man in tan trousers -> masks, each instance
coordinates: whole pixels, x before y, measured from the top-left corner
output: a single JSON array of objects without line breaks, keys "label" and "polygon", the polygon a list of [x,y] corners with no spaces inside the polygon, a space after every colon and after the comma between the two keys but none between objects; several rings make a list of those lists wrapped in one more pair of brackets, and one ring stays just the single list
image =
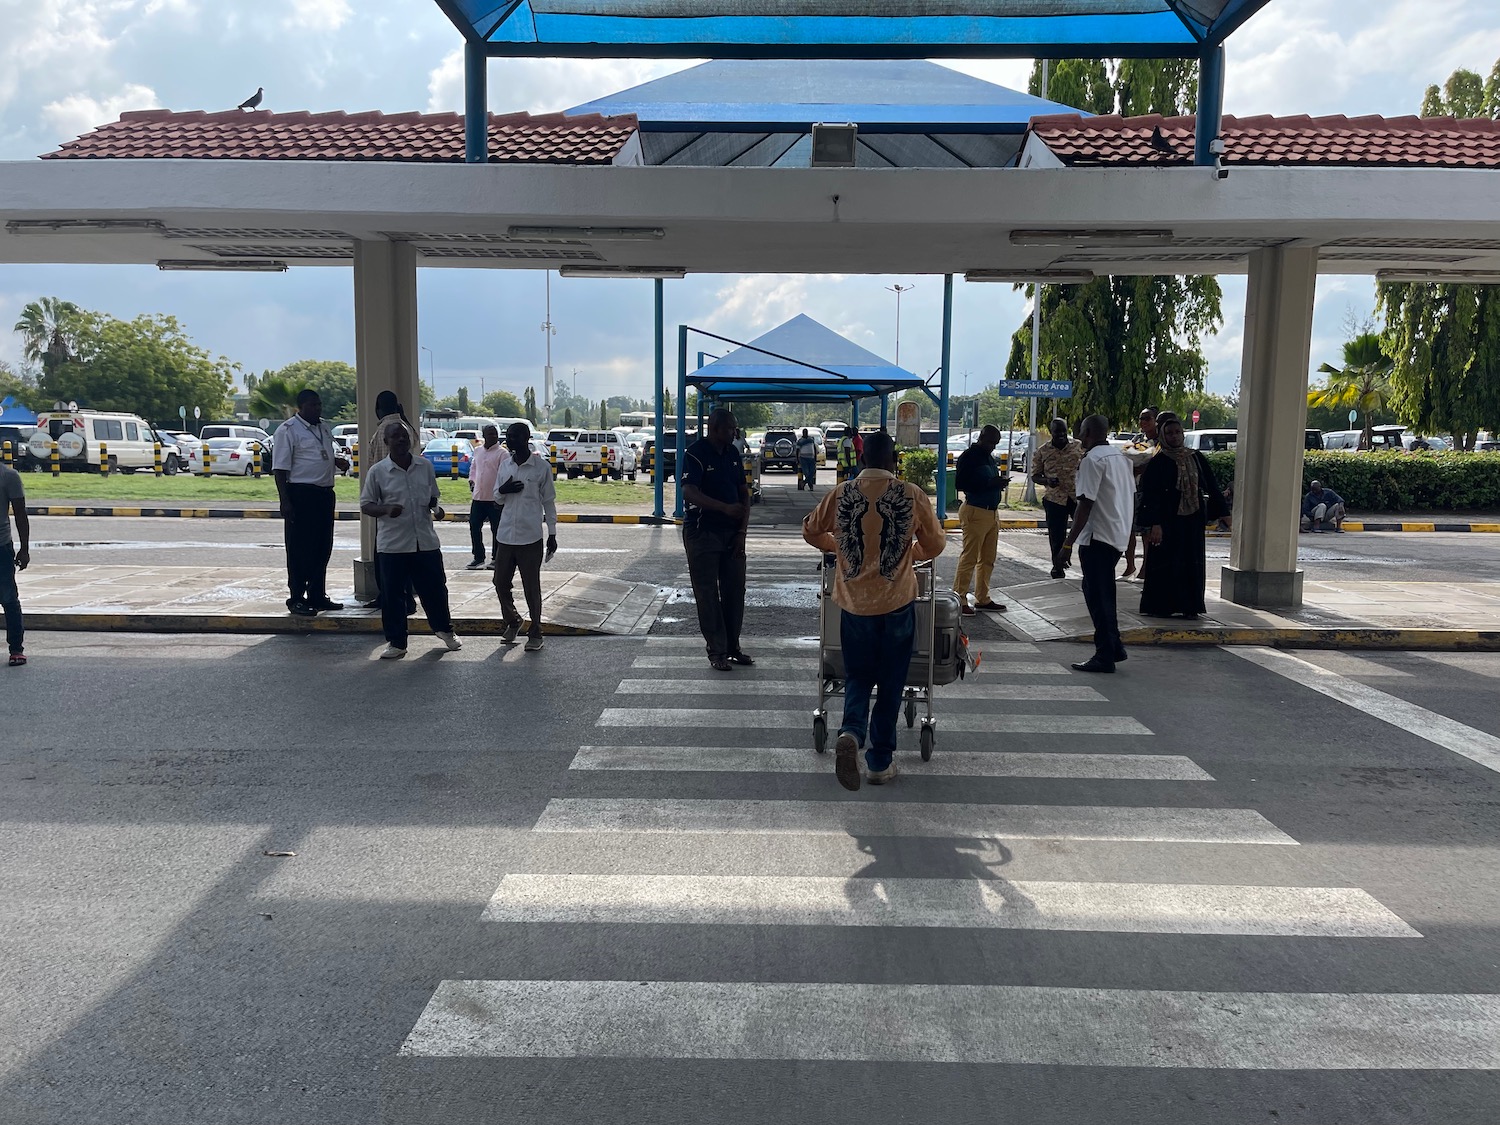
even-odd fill
[{"label": "man in tan trousers", "polygon": [[[998,510],[1004,483],[993,453],[1001,438],[1001,432],[996,426],[985,426],[976,441],[957,458],[955,486],[964,496],[959,516],[963,544],[952,590],[959,595],[963,614],[972,616],[979,610],[1004,612],[1007,606],[994,600],[990,590],[990,582],[996,559],[999,527]],[[966,597],[972,578],[975,590],[975,603],[971,607]]]}]

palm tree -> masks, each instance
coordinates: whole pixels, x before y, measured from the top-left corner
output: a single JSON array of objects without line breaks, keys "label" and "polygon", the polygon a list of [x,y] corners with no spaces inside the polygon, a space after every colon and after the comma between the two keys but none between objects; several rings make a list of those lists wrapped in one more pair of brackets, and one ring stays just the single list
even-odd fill
[{"label": "palm tree", "polygon": [[297,388],[286,380],[275,376],[264,375],[259,378],[250,394],[250,411],[255,416],[280,417],[284,420],[291,418],[296,411]]},{"label": "palm tree", "polygon": [[1326,375],[1325,386],[1308,391],[1308,404],[1315,407],[1328,408],[1353,408],[1364,414],[1364,425],[1360,448],[1370,449],[1374,411],[1385,411],[1394,389],[1390,378],[1395,362],[1383,352],[1380,335],[1365,331],[1343,344],[1343,367],[1335,367],[1327,363],[1321,364],[1317,371]]},{"label": "palm tree", "polygon": [[76,304],[53,297],[47,297],[26,304],[13,330],[23,338],[23,355],[28,362],[41,364],[45,375],[72,358],[78,324],[83,312]]}]

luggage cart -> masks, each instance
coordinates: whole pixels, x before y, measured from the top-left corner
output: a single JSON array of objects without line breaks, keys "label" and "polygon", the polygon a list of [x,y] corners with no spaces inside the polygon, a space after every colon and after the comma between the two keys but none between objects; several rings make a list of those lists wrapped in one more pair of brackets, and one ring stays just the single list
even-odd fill
[{"label": "luggage cart", "polygon": [[[918,591],[915,603],[916,617],[912,656],[903,693],[903,708],[908,729],[916,725],[918,704],[926,708],[921,723],[919,748],[922,761],[930,761],[935,743],[934,688],[938,682],[950,682],[955,676],[939,677],[940,648],[947,648],[947,664],[952,667],[955,650],[942,642],[944,630],[939,625],[939,595],[936,590],[934,564],[930,561],[915,564]],[[818,703],[813,715],[814,748],[819,754],[826,752],[828,740],[828,712],[826,703],[845,694],[844,669],[840,628],[840,612],[832,597],[836,555],[825,554],[820,570]],[[950,595],[954,638],[956,644],[958,610],[955,596]]]}]

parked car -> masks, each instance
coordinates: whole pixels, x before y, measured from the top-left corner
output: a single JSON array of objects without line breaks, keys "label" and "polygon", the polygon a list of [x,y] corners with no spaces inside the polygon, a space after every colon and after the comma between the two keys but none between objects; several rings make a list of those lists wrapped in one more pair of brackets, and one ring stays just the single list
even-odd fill
[{"label": "parked car", "polygon": [[1187,448],[1207,452],[1234,450],[1237,444],[1237,431],[1229,429],[1208,429],[1204,430],[1190,430],[1185,433],[1185,444]]},{"label": "parked car", "polygon": [[474,447],[473,443],[467,440],[450,437],[429,442],[421,453],[432,465],[437,476],[441,478],[455,475],[467,479],[469,472],[470,463]]},{"label": "parked car", "polygon": [[40,414],[27,446],[33,457],[45,464],[50,464],[51,442],[57,441],[61,467],[65,471],[98,471],[101,459],[101,446],[105,447],[111,470],[130,473],[140,469],[153,470],[155,457],[153,428],[138,415],[80,410]]},{"label": "parked car", "polygon": [[194,474],[248,476],[254,473],[256,452],[260,453],[260,471],[263,476],[271,472],[272,449],[269,440],[264,441],[243,437],[214,437],[200,443],[190,451],[190,469]]},{"label": "parked car", "polygon": [[761,447],[760,455],[762,472],[778,469],[784,469],[796,473],[799,469],[796,446],[800,436],[800,430],[785,428],[773,428],[767,430]]},{"label": "parked car", "polygon": [[[660,444],[661,456],[661,463],[659,467],[665,481],[671,480],[676,473],[676,459],[677,433],[676,429],[668,429]],[[658,448],[655,437],[647,441],[644,463],[649,463],[656,454]],[[688,430],[686,434],[686,442],[690,446],[699,436],[695,430]]]},{"label": "parked car", "polygon": [[1322,437],[1322,448],[1331,451],[1354,451],[1358,450],[1363,434],[1362,430],[1347,430],[1343,431],[1333,431],[1324,433]]},{"label": "parked car", "polygon": [[629,431],[619,430],[580,431],[572,446],[559,446],[559,467],[571,479],[586,475],[598,475],[604,455],[603,450],[608,450],[609,476],[615,479],[637,479],[637,455],[624,437]]},{"label": "parked car", "polygon": [[171,476],[190,469],[190,447],[175,433],[159,429],[154,429],[154,440],[160,443],[163,475]]},{"label": "parked car", "polygon": [[10,464],[18,471],[26,471],[32,468],[34,459],[28,446],[29,439],[35,428],[31,426],[7,426],[0,426],[0,446],[8,442],[10,446]]}]

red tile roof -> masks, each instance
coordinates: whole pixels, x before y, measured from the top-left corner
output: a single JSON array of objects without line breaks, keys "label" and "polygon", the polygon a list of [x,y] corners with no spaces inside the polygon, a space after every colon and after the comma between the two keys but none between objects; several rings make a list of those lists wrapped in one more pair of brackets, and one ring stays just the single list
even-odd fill
[{"label": "red tile roof", "polygon": [[[1500,168],[1500,120],[1400,117],[1224,117],[1221,132],[1225,147],[1223,162],[1229,165],[1288,165],[1452,168]],[[1064,163],[1073,166],[1172,166],[1193,163],[1195,118],[1153,115],[1125,118],[1115,115],[1088,117],[1072,114],[1033,118],[1029,131]]]},{"label": "red tile roof", "polygon": [[[221,159],[461,162],[464,158],[464,120],[459,114],[310,113],[230,110],[222,112],[147,110],[124,113],[119,121],[100,126],[42,159]],[[635,116],[603,117],[599,115],[572,116],[518,114],[489,116],[489,161],[494,162],[609,164],[639,127]]]}]

